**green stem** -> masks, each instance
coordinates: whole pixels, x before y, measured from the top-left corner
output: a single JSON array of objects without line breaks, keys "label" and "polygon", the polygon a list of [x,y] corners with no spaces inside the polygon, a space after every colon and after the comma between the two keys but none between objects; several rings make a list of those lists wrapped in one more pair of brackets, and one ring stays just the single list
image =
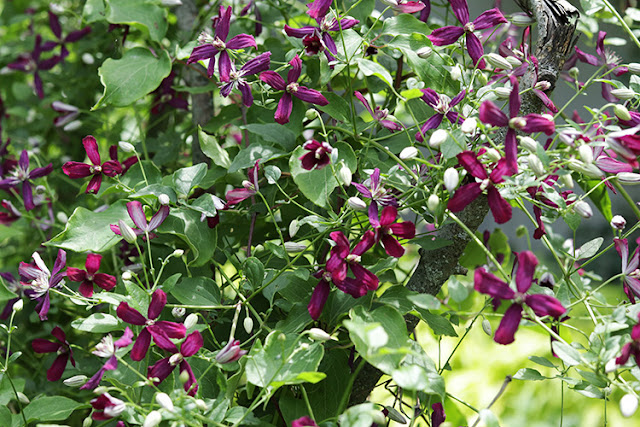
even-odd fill
[{"label": "green stem", "polygon": [[608,0],[601,0],[610,11],[617,19],[624,30],[634,42],[636,46],[640,47],[640,41],[635,35],[631,29],[624,20],[622,16],[617,11],[614,6],[612,6]]}]

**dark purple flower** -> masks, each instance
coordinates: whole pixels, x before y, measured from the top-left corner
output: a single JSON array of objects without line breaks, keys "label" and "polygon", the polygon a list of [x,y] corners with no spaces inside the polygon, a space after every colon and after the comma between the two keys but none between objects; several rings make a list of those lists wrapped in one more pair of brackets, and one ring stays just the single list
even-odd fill
[{"label": "dark purple flower", "polygon": [[89,135],[82,139],[82,142],[88,157],[92,164],[88,164],[74,161],[70,161],[65,163],[62,168],[64,173],[72,179],[84,178],[92,175],[92,177],[86,188],[86,193],[97,193],[101,186],[103,174],[110,177],[114,177],[122,173],[122,166],[118,161],[110,160],[102,163],[96,139],[93,136]]},{"label": "dark purple flower", "polygon": [[460,164],[473,177],[478,181],[469,183],[456,190],[454,195],[449,201],[447,206],[450,211],[455,212],[459,212],[474,200],[485,190],[487,191],[489,206],[496,222],[500,224],[508,222],[511,218],[512,214],[512,210],[510,204],[504,199],[495,185],[504,182],[504,177],[511,174],[506,164],[505,159],[501,159],[495,166],[489,175],[484,166],[478,159],[478,155],[470,151],[464,151],[456,156]]},{"label": "dark purple flower", "polygon": [[225,346],[224,348],[219,351],[215,358],[218,363],[223,364],[230,363],[239,360],[243,355],[247,354],[247,350],[242,350],[240,346],[240,341],[231,339]]},{"label": "dark purple flower", "polygon": [[42,53],[53,48],[51,47],[47,49],[42,43],[42,38],[40,34],[36,35],[35,44],[33,51],[29,53],[25,53],[20,55],[17,60],[7,65],[9,69],[17,70],[28,73],[33,73],[34,77],[34,88],[35,92],[40,99],[44,98],[43,84],[38,72],[44,70],[49,70],[62,60],[62,57],[57,55],[46,59],[41,59],[40,57]]},{"label": "dark purple flower", "polygon": [[474,288],[479,292],[490,296],[498,300],[511,300],[512,304],[507,310],[494,336],[494,341],[504,345],[512,343],[522,317],[522,305],[525,304],[531,308],[537,316],[550,316],[557,319],[567,311],[556,298],[545,294],[526,294],[531,286],[538,261],[534,254],[529,251],[523,251],[518,254],[515,281],[517,290],[515,291],[504,281],[482,268],[476,269],[474,275]]},{"label": "dark purple flower", "polygon": [[258,180],[259,168],[259,163],[260,159],[258,159],[253,168],[248,169],[248,180],[243,181],[243,188],[235,189],[231,190],[226,193],[227,205],[231,206],[235,205],[248,198],[256,194],[259,190]]},{"label": "dark purple flower", "polygon": [[318,427],[314,420],[307,416],[306,416],[299,418],[292,421],[291,426],[292,427]]},{"label": "dark purple flower", "polygon": [[33,200],[32,185],[30,180],[46,176],[52,172],[53,166],[51,163],[45,167],[41,167],[29,170],[30,163],[28,154],[26,150],[23,150],[19,160],[7,177],[1,180],[0,181],[0,189],[7,190],[14,188],[20,184],[22,185],[22,192],[23,202],[27,211],[34,209],[35,205]]},{"label": "dark purple flower", "polygon": [[403,129],[402,125],[386,119],[389,113],[387,109],[382,109],[377,105],[374,111],[367,100],[359,91],[355,91],[354,94],[359,101],[363,104],[366,109],[370,114],[374,120],[380,123],[380,125],[392,132],[398,131]]},{"label": "dark purple flower", "polygon": [[374,228],[376,241],[381,241],[387,254],[394,257],[399,258],[404,255],[405,251],[396,238],[409,239],[415,238],[415,224],[409,221],[395,223],[397,216],[397,208],[393,206],[387,206],[383,208],[379,219],[375,216],[369,216],[370,223]]},{"label": "dark purple flower", "polygon": [[188,102],[186,96],[183,92],[178,92],[172,87],[176,76],[175,72],[172,70],[169,75],[163,80],[158,88],[153,93],[152,91],[153,98],[151,110],[151,114],[156,115],[160,114],[170,107],[177,109],[188,110]]},{"label": "dark purple flower", "polygon": [[361,193],[363,197],[368,198],[372,200],[369,209],[369,217],[378,217],[378,204],[385,206],[393,206],[397,207],[398,205],[396,198],[390,194],[390,191],[384,188],[381,181],[380,172],[379,168],[375,168],[373,173],[370,177],[362,183],[353,183],[357,190]]},{"label": "dark purple flower", "polygon": [[232,90],[236,88],[242,93],[243,103],[246,107],[250,107],[253,103],[253,97],[250,85],[245,79],[249,76],[268,70],[270,63],[270,58],[271,52],[265,52],[248,61],[238,70],[236,70],[235,65],[232,65],[229,77],[229,80],[220,87],[221,96],[228,97]]},{"label": "dark purple flower", "polygon": [[25,293],[31,300],[38,300],[36,308],[41,321],[47,320],[47,316],[50,306],[50,300],[49,289],[60,286],[67,273],[62,271],[66,264],[66,252],[60,248],[51,273],[37,251],[31,255],[36,265],[21,262],[18,270],[21,278],[21,283],[25,288]]},{"label": "dark purple flower", "polygon": [[8,226],[18,219],[22,216],[21,214],[10,201],[4,199],[0,202],[0,206],[6,211],[0,211],[0,224]]},{"label": "dark purple flower", "polygon": [[224,6],[220,6],[219,16],[214,20],[215,27],[213,36],[203,32],[198,39],[200,46],[194,48],[187,62],[189,64],[209,58],[208,73],[209,78],[213,77],[215,66],[215,56],[220,54],[218,61],[218,68],[220,79],[223,83],[230,80],[231,64],[231,60],[227,50],[236,50],[251,47],[258,48],[253,36],[245,34],[240,34],[227,41],[230,27],[230,22],[232,11],[232,7],[228,6],[225,10]]},{"label": "dark purple flower", "polygon": [[67,363],[70,359],[72,365],[75,367],[75,363],[69,343],[66,338],[66,335],[60,327],[56,326],[51,333],[56,339],[58,342],[51,341],[39,338],[32,340],[32,349],[37,353],[56,353],[57,356],[52,365],[47,372],[47,381],[56,381],[61,378]]},{"label": "dark purple flower", "polygon": [[331,160],[330,155],[333,149],[328,142],[320,142],[316,140],[308,140],[303,144],[303,148],[310,151],[299,158],[302,168],[306,170],[311,170],[315,168],[319,170],[323,168],[329,164]]},{"label": "dark purple flower", "polygon": [[45,50],[49,50],[58,45],[61,47],[61,52],[60,57],[62,61],[70,54],[65,45],[66,44],[76,42],[91,32],[91,27],[87,26],[80,30],[73,31],[66,36],[62,38],[62,29],[57,15],[49,11],[49,23],[52,31],[58,40],[57,42],[49,42],[45,43]]},{"label": "dark purple flower", "polygon": [[[585,53],[575,46],[575,51],[578,59],[582,62],[598,67],[606,67],[607,71],[614,70],[613,75],[620,76],[628,72],[628,68],[624,66],[620,67],[619,66],[621,59],[617,54],[610,49],[604,47],[604,40],[606,36],[606,32],[600,31],[598,35],[596,50],[598,57]],[[619,100],[611,94],[611,85],[603,81],[602,84],[602,95],[605,100],[609,102],[618,102]]]},{"label": "dark purple flower", "polygon": [[80,389],[93,389],[97,387],[102,379],[105,372],[111,370],[117,369],[118,363],[116,355],[117,349],[124,348],[131,344],[133,335],[133,332],[127,326],[121,338],[115,341],[113,339],[112,335],[110,334],[103,338],[100,343],[96,345],[95,349],[92,353],[97,356],[103,358],[108,358],[107,362],[103,365],[93,377],[83,385]]},{"label": "dark purple flower", "polygon": [[308,311],[313,320],[318,320],[321,314],[330,292],[330,281],[332,280],[331,273],[322,269],[314,273],[314,277],[321,280],[315,287],[308,305]]},{"label": "dark purple flower", "polygon": [[401,13],[413,13],[421,11],[425,8],[425,3],[420,1],[402,0],[380,0],[385,4],[390,6],[395,11]]},{"label": "dark purple flower", "polygon": [[428,130],[435,129],[439,127],[445,115],[452,124],[461,124],[465,119],[456,112],[451,111],[452,107],[456,106],[464,97],[466,94],[466,90],[463,90],[452,99],[451,99],[445,95],[441,95],[435,92],[433,89],[428,88],[421,90],[424,95],[420,98],[431,107],[433,108],[436,113],[423,124],[420,130],[416,135],[416,139],[421,142],[423,142],[423,138]]},{"label": "dark purple flower", "polygon": [[[624,345],[621,352],[621,355],[614,360],[617,365],[622,365],[626,364],[630,357],[633,355],[637,366],[640,367],[640,323],[633,326],[631,336],[632,341]],[[637,318],[640,322],[640,313]]]},{"label": "dark purple flower", "polygon": [[188,379],[183,385],[185,392],[194,397],[198,389],[198,385],[194,374],[189,364],[185,359],[196,354],[203,344],[203,339],[199,331],[194,331],[186,337],[179,350],[172,342],[171,347],[164,349],[172,353],[172,356],[162,359],[157,362],[152,366],[148,368],[148,379],[155,379],[154,384],[158,385],[168,377],[178,364],[180,366],[180,372],[188,372]]},{"label": "dark purple flower", "polygon": [[107,393],[105,393],[96,398],[91,400],[90,403],[94,410],[92,414],[92,419],[97,420],[107,420],[118,416],[126,409],[126,403],[119,399],[114,398]]},{"label": "dark purple flower", "polygon": [[74,120],[79,114],[79,110],[77,107],[58,101],[54,101],[51,105],[52,109],[57,112],[62,114],[54,119],[54,126],[58,127],[62,127]]},{"label": "dark purple flower", "polygon": [[302,69],[302,62],[297,54],[289,63],[292,67],[288,73],[286,82],[279,74],[273,71],[265,71],[260,74],[260,79],[276,90],[285,91],[278,104],[274,118],[277,123],[284,124],[288,123],[293,107],[292,95],[303,101],[322,106],[329,104],[327,100],[319,91],[299,85],[298,80],[300,77]]},{"label": "dark purple flower", "polygon": [[175,346],[168,338],[180,339],[185,337],[186,331],[184,324],[167,321],[159,321],[157,320],[166,304],[167,296],[162,290],[158,289],[152,295],[148,310],[148,318],[146,318],[135,309],[131,307],[125,302],[121,302],[118,307],[116,312],[118,317],[125,322],[133,325],[144,326],[136,339],[130,354],[132,360],[139,361],[144,358],[148,350],[152,336],[156,345],[165,350],[171,351]]},{"label": "dark purple flower", "polygon": [[257,2],[253,0],[250,0],[247,4],[241,11],[239,15],[242,16],[246,16],[251,8],[253,9],[255,16],[255,20],[254,35],[259,36],[262,32],[262,18],[260,10],[257,6]]},{"label": "dark purple flower", "polygon": [[419,20],[425,22],[429,19],[431,11],[431,5],[430,0],[421,0],[424,5],[424,8],[420,11]]},{"label": "dark purple flower", "polygon": [[85,266],[85,270],[71,267],[68,267],[67,272],[67,276],[70,281],[77,282],[82,282],[79,288],[79,292],[86,298],[90,298],[93,296],[94,288],[94,284],[99,287],[107,291],[109,291],[115,287],[117,283],[117,281],[115,277],[111,275],[97,272],[100,267],[102,256],[98,254],[89,253],[87,256]]},{"label": "dark purple flower", "polygon": [[[133,229],[135,234],[144,236],[148,235],[151,240],[157,236],[152,231],[159,227],[162,224],[169,214],[170,207],[166,205],[162,206],[152,217],[148,224],[146,218],[142,205],[139,201],[132,201],[127,203],[128,214],[137,228]],[[118,235],[122,235],[119,225],[110,224],[110,227],[113,232]]]},{"label": "dark purple flower", "polygon": [[615,247],[621,258],[621,270],[624,275],[623,280],[623,289],[632,304],[636,303],[635,296],[640,297],[640,271],[637,269],[640,262],[640,247],[637,247],[630,259],[629,258],[628,240],[616,238],[614,240]]},{"label": "dark purple flower", "polygon": [[431,423],[431,427],[438,427],[446,421],[446,417],[442,403],[436,403],[432,405]]},{"label": "dark purple flower", "polygon": [[[341,231],[337,231],[330,233],[330,237],[337,244],[332,248],[330,257],[326,264],[326,269],[331,275],[332,280],[336,287],[344,292],[349,294],[355,298],[358,298],[364,295],[370,290],[375,290],[378,288],[379,280],[376,275],[360,265],[361,255],[370,249],[375,243],[375,237],[373,232],[369,230],[363,235],[361,239],[351,251],[350,244],[347,238]],[[347,270],[350,268],[355,278],[347,277]]]},{"label": "dark purple flower", "polygon": [[434,30],[428,37],[434,45],[439,46],[449,45],[455,43],[462,35],[466,34],[466,41],[467,49],[475,65],[479,68],[485,68],[485,61],[480,59],[484,54],[484,50],[481,41],[473,32],[477,30],[484,30],[508,22],[499,9],[495,8],[484,12],[472,22],[469,21],[469,13],[467,0],[449,0],[454,14],[463,27],[451,26],[447,26]]}]

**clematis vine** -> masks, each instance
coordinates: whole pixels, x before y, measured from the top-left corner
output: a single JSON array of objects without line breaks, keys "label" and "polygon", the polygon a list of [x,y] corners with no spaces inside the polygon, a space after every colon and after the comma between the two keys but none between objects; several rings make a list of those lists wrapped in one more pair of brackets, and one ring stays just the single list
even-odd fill
[{"label": "clematis vine", "polygon": [[68,361],[75,367],[75,362],[70,345],[63,330],[59,326],[55,326],[51,333],[58,342],[50,341],[45,339],[37,338],[32,341],[32,347],[35,352],[40,354],[49,353],[55,353],[58,355],[47,372],[47,381],[58,381],[62,376]]},{"label": "clematis vine", "polygon": [[227,205],[229,206],[233,206],[254,195],[259,191],[258,176],[260,159],[258,159],[253,167],[248,170],[248,180],[243,181],[243,188],[235,189],[231,190],[226,193]]},{"label": "clematis vine", "polygon": [[93,295],[95,285],[107,291],[111,290],[116,286],[117,282],[116,278],[111,275],[103,273],[97,273],[100,267],[102,256],[98,254],[89,253],[87,256],[84,270],[72,267],[67,268],[67,276],[70,281],[77,282],[82,282],[79,288],[79,292],[86,298],[91,298]]},{"label": "clematis vine", "polygon": [[24,206],[27,211],[34,209],[36,206],[33,199],[33,193],[31,180],[49,175],[53,171],[53,166],[51,163],[45,167],[41,167],[29,170],[30,164],[28,152],[23,150],[18,162],[5,179],[0,180],[0,189],[9,190],[16,187],[21,184],[21,188]]},{"label": "clematis vine", "polygon": [[328,142],[320,142],[316,140],[308,140],[303,144],[303,148],[309,151],[299,158],[302,168],[306,170],[310,170],[315,169],[319,170],[328,165],[331,161],[330,154],[332,153],[333,149]]},{"label": "clematis vine", "polygon": [[371,108],[370,104],[360,91],[355,91],[354,94],[358,100],[362,103],[373,119],[376,121],[382,126],[392,132],[398,131],[403,129],[402,125],[386,119],[389,113],[387,109],[382,109],[378,106],[375,107],[375,110]]},{"label": "clematis vine", "polygon": [[243,350],[240,346],[240,340],[230,339],[226,345],[218,353],[215,358],[218,363],[223,364],[230,363],[239,360],[243,356],[249,352],[247,350]]},{"label": "clematis vine", "polygon": [[415,224],[409,221],[395,223],[398,214],[396,206],[385,206],[382,211],[379,219],[375,216],[369,216],[369,220],[375,231],[375,240],[382,242],[386,252],[389,255],[397,258],[403,257],[405,251],[396,238],[409,239],[415,238]]},{"label": "clematis vine", "polygon": [[512,343],[522,317],[523,305],[530,307],[537,316],[551,316],[557,320],[567,311],[556,298],[545,294],[526,294],[531,286],[538,261],[534,254],[529,251],[521,251],[517,257],[517,268],[515,278],[516,290],[512,289],[509,284],[482,268],[476,269],[474,275],[474,288],[479,292],[490,296],[499,301],[508,300],[513,302],[507,310],[494,336],[494,341],[504,345]]},{"label": "clematis vine", "polygon": [[96,139],[93,136],[89,135],[82,139],[82,142],[88,157],[92,164],[87,164],[79,162],[73,161],[66,162],[63,166],[63,172],[72,179],[84,178],[92,175],[92,177],[86,188],[86,193],[98,193],[102,182],[103,175],[114,177],[122,173],[122,165],[116,160],[111,160],[101,163],[101,158],[99,153]]},{"label": "clematis vine", "polygon": [[243,103],[246,107],[250,107],[253,103],[253,97],[250,85],[245,79],[247,77],[268,70],[270,63],[270,58],[271,52],[265,52],[248,61],[238,71],[233,64],[231,68],[229,80],[220,87],[220,94],[225,97],[228,97],[233,89],[239,89],[242,94]]},{"label": "clematis vine", "polygon": [[[137,228],[133,229],[135,236],[144,235],[146,239],[147,234],[150,240],[158,236],[151,232],[157,228],[162,224],[169,214],[170,207],[166,205],[161,206],[159,210],[152,216],[151,220],[147,223],[146,217],[142,205],[139,201],[132,201],[127,203],[127,210],[130,217]],[[110,224],[110,227],[113,232],[118,235],[123,235],[119,225]]]},{"label": "clematis vine", "polygon": [[21,54],[17,60],[7,65],[8,69],[17,70],[28,73],[33,73],[34,83],[34,89],[36,94],[40,99],[44,98],[43,82],[39,74],[40,71],[45,71],[51,69],[62,60],[61,56],[55,55],[49,58],[41,59],[41,54],[52,48],[43,45],[41,35],[37,33],[33,52]]},{"label": "clematis vine", "polygon": [[327,100],[319,91],[299,85],[298,81],[300,77],[302,69],[302,62],[297,54],[289,63],[292,67],[288,73],[286,82],[279,74],[273,71],[265,71],[261,73],[260,80],[266,83],[274,89],[284,91],[276,110],[274,118],[277,123],[284,124],[288,123],[292,111],[293,105],[292,95],[303,101],[313,104],[323,106],[329,103]]},{"label": "clematis vine", "polygon": [[624,275],[623,280],[623,289],[629,300],[634,305],[636,301],[636,297],[640,297],[640,271],[638,267],[640,263],[640,247],[637,247],[630,259],[629,254],[628,240],[626,239],[615,238],[614,241],[615,248],[621,258],[621,270]]},{"label": "clematis vine", "polygon": [[97,356],[103,358],[108,358],[107,362],[103,365],[93,377],[82,386],[79,388],[83,390],[86,389],[93,390],[98,386],[106,371],[117,369],[118,363],[116,355],[116,351],[121,348],[124,348],[131,344],[133,336],[133,332],[127,326],[121,338],[115,341],[113,339],[112,335],[110,334],[103,338],[100,343],[96,345],[95,349],[92,353]]},{"label": "clematis vine", "polygon": [[478,68],[485,68],[485,62],[480,58],[484,55],[484,51],[481,40],[473,33],[477,30],[484,30],[508,22],[499,9],[495,8],[484,12],[472,22],[470,22],[467,0],[450,0],[453,12],[457,19],[462,25],[462,27],[454,26],[447,26],[434,30],[428,37],[434,45],[439,46],[451,45],[457,41],[462,35],[466,35],[466,44],[468,52],[474,63]]},{"label": "clematis vine", "polygon": [[[361,255],[368,251],[375,243],[375,234],[370,230],[365,232],[361,239],[351,251],[350,244],[346,236],[341,231],[337,231],[330,233],[331,239],[335,242],[335,246],[332,248],[330,257],[326,264],[326,269],[331,275],[332,280],[336,287],[346,293],[356,298],[363,296],[370,290],[375,290],[378,288],[379,280],[376,275],[360,265],[361,259]],[[355,278],[347,277],[347,272],[350,267]]]},{"label": "clematis vine", "polygon": [[169,357],[161,359],[152,366],[148,368],[148,378],[153,379],[156,386],[166,379],[173,371],[177,365],[180,365],[180,373],[187,371],[188,379],[183,386],[184,390],[191,396],[195,396],[198,389],[197,381],[193,372],[189,364],[185,359],[196,354],[203,345],[203,339],[199,331],[194,331],[186,337],[179,350],[174,344],[169,348],[163,348],[173,354]]},{"label": "clematis vine", "polygon": [[50,297],[49,293],[50,289],[62,286],[66,272],[62,271],[66,264],[66,251],[59,249],[52,272],[51,273],[38,252],[31,254],[35,264],[29,264],[21,262],[18,270],[21,278],[21,283],[25,288],[24,292],[30,299],[37,300],[36,310],[41,321],[47,320],[47,315],[50,308]]},{"label": "clematis vine", "polygon": [[73,31],[63,38],[62,34],[62,30],[58,16],[53,13],[54,12],[49,11],[49,23],[52,31],[58,40],[57,42],[47,42],[44,47],[46,51],[48,48],[52,48],[59,44],[61,50],[60,57],[62,61],[70,54],[66,47],[66,44],[76,42],[91,32],[91,27],[87,26],[79,30]]},{"label": "clematis vine", "polygon": [[424,136],[428,130],[435,129],[439,127],[445,115],[452,124],[461,124],[464,120],[464,118],[456,112],[450,110],[455,106],[466,96],[466,90],[464,90],[459,93],[452,99],[447,96],[436,93],[433,89],[428,88],[421,90],[423,94],[421,99],[431,107],[433,108],[436,113],[423,124],[420,130],[416,135],[416,139],[420,142],[424,142]]}]

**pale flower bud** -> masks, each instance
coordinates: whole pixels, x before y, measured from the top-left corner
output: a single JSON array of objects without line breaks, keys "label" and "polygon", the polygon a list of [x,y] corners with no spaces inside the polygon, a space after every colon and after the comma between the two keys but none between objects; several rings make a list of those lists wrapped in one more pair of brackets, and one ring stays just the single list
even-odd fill
[{"label": "pale flower bud", "polygon": [[577,79],[579,75],[580,71],[579,68],[575,67],[572,67],[568,72],[571,78],[572,77],[573,79]]},{"label": "pale flower bud", "polygon": [[305,116],[307,120],[313,120],[318,117],[317,116],[316,110],[312,108],[310,108],[305,112]]},{"label": "pale flower bud", "polygon": [[598,179],[604,177],[604,173],[597,167],[593,164],[587,164],[581,161],[575,159],[571,159],[568,163],[568,167],[571,169],[581,173],[590,178],[596,178]]},{"label": "pale flower bud", "polygon": [[91,415],[83,420],[82,427],[91,427],[93,422]]},{"label": "pale flower bud", "polygon": [[30,402],[29,398],[23,393],[21,392],[17,392],[17,396],[19,401],[23,404],[28,405]]},{"label": "pale flower bud", "polygon": [[511,21],[515,26],[522,27],[526,27],[531,25],[535,23],[534,19],[528,15],[524,13],[516,13],[511,16]]},{"label": "pale flower bud", "polygon": [[610,223],[611,227],[617,230],[621,231],[625,228],[626,224],[626,219],[620,215],[615,215],[612,219]]},{"label": "pale flower bud", "polygon": [[593,163],[593,150],[588,145],[584,144],[579,146],[578,150],[580,157],[586,164],[589,164]]},{"label": "pale flower bud", "polygon": [[435,194],[431,194],[428,199],[427,202],[427,207],[428,207],[430,211],[434,212],[438,207],[440,203],[439,197]]},{"label": "pale flower bud", "polygon": [[130,143],[124,141],[120,141],[118,144],[121,151],[122,151],[125,153],[130,153],[135,151],[135,147]]},{"label": "pale flower bud", "polygon": [[166,194],[161,194],[158,196],[158,200],[161,205],[167,205],[170,203],[170,199],[168,195]]},{"label": "pale flower bud", "polygon": [[14,312],[18,312],[22,310],[24,305],[24,303],[22,299],[19,299],[19,300],[15,302],[12,308],[12,309]]},{"label": "pale flower bud", "polygon": [[616,104],[614,107],[614,114],[621,120],[630,121],[632,118],[628,109],[624,106],[620,104]]},{"label": "pale flower bud", "polygon": [[75,388],[80,387],[86,383],[88,379],[88,377],[84,375],[75,375],[64,380],[63,383],[64,385]]},{"label": "pale flower bud", "polygon": [[573,205],[575,212],[579,214],[582,217],[586,219],[590,218],[594,215],[592,209],[589,204],[583,201],[578,201],[573,204]]},{"label": "pale flower bud", "polygon": [[309,337],[315,341],[324,342],[330,340],[338,340],[330,335],[325,331],[319,328],[312,328],[308,330]]},{"label": "pale flower bud", "polygon": [[547,91],[551,87],[551,83],[547,81],[543,80],[538,82],[537,82],[533,89],[535,89],[543,91]]},{"label": "pale flower bud", "polygon": [[621,172],[616,175],[616,176],[619,182],[623,184],[630,185],[635,185],[640,184],[640,174],[636,173],[628,172]]},{"label": "pale flower bud", "polygon": [[613,358],[606,363],[605,368],[605,372],[608,373],[614,372],[618,369],[619,365],[616,362],[616,358]]},{"label": "pale flower bud", "polygon": [[361,210],[363,211],[367,209],[367,205],[366,204],[363,200],[359,198],[354,196],[355,197],[350,197],[347,201],[348,206],[355,210]]},{"label": "pale flower bud", "polygon": [[161,392],[161,393],[156,394],[155,398],[158,404],[163,408],[170,412],[174,412],[174,405],[169,395],[165,393]]},{"label": "pale flower bud", "polygon": [[496,96],[501,99],[508,99],[510,96],[511,92],[511,88],[507,87],[500,87],[495,89]]},{"label": "pale flower bud", "polygon": [[187,383],[189,380],[190,379],[189,372],[185,369],[180,373],[179,378],[180,383],[183,384]]},{"label": "pale flower bud", "polygon": [[373,410],[375,411],[370,413],[373,423],[380,425],[385,425],[387,424],[387,420],[383,412],[375,410]]},{"label": "pale flower bud", "polygon": [[284,247],[287,252],[292,253],[297,253],[302,252],[308,248],[308,244],[302,243],[287,241],[289,242],[285,242]]},{"label": "pale flower bud", "polygon": [[184,322],[184,325],[187,330],[191,329],[196,326],[196,325],[198,321],[198,316],[194,313],[190,313],[186,318]]},{"label": "pale flower bud", "polygon": [[340,182],[345,186],[348,187],[351,185],[352,179],[352,175],[351,171],[347,165],[343,164],[342,163],[342,167],[339,169],[337,174]]},{"label": "pale flower bud", "polygon": [[457,66],[453,66],[450,72],[451,77],[454,81],[458,81],[461,80],[462,76],[462,69],[460,65],[455,65]]},{"label": "pale flower bud", "polygon": [[437,129],[439,130],[434,131],[429,140],[429,144],[431,148],[437,149],[447,140],[448,136],[448,134],[446,130],[442,129]]},{"label": "pale flower bud", "polygon": [[530,154],[527,159],[529,167],[535,175],[539,177],[545,175],[546,172],[544,167],[541,161],[538,157],[538,156],[534,154]]},{"label": "pale flower bud", "polygon": [[127,243],[133,243],[136,241],[137,237],[133,229],[122,220],[119,220],[118,223],[121,234]]},{"label": "pale flower bud", "polygon": [[492,336],[492,328],[490,323],[487,319],[483,319],[482,324],[482,328],[485,333],[489,336]]},{"label": "pale flower bud", "polygon": [[454,168],[449,168],[445,170],[443,179],[444,181],[444,185],[447,191],[451,192],[456,189],[459,183],[459,176],[458,171]]},{"label": "pale flower bud", "polygon": [[522,65],[522,61],[517,58],[518,57],[512,56],[508,56],[505,58],[512,66],[512,67],[516,68]]},{"label": "pale flower bud", "polygon": [[474,117],[469,117],[463,121],[460,128],[462,132],[468,135],[471,134],[475,133],[477,129],[478,123],[476,118]]},{"label": "pale flower bud", "polygon": [[628,71],[634,74],[640,74],[640,63],[631,63],[627,65]]},{"label": "pale flower bud", "polygon": [[513,66],[510,64],[508,60],[501,56],[495,53],[490,53],[486,55],[486,59],[488,63],[497,68],[508,70],[512,70]]},{"label": "pale flower bud", "polygon": [[299,220],[295,219],[291,221],[289,225],[289,236],[292,238],[296,235],[299,230],[300,226],[298,221]]},{"label": "pale flower bud", "polygon": [[433,51],[429,46],[424,46],[416,51],[417,56],[423,59],[427,59],[432,55]]},{"label": "pale flower bud", "polygon": [[173,251],[172,256],[178,258],[182,257],[184,254],[184,250],[182,249],[177,249]]},{"label": "pale flower bud", "polygon": [[68,222],[68,217],[64,212],[60,211],[56,213],[56,218],[60,223],[65,224]]},{"label": "pale flower bud", "polygon": [[615,89],[611,90],[611,94],[615,97],[621,100],[628,100],[633,99],[636,95],[636,94],[633,90],[625,88],[620,88],[622,89]]},{"label": "pale flower bud", "polygon": [[195,404],[196,402],[196,407],[202,411],[206,411],[209,409],[207,405],[204,400],[200,399],[196,399]]},{"label": "pale flower bud", "polygon": [[247,334],[251,334],[254,324],[253,319],[249,316],[247,315],[244,320],[243,322],[243,326]]},{"label": "pale flower bud", "polygon": [[181,319],[186,313],[186,309],[183,307],[173,307],[171,311],[172,316],[176,319]]},{"label": "pale flower bud", "polygon": [[519,139],[520,145],[529,151],[533,153],[537,153],[537,142],[532,138],[528,136],[521,136],[523,137],[519,137]]},{"label": "pale flower bud", "polygon": [[399,157],[402,160],[408,160],[416,158],[418,154],[418,150],[416,147],[410,146],[406,147],[400,152]]},{"label": "pale flower bud", "polygon": [[571,174],[563,174],[565,175],[561,175],[559,179],[563,184],[565,187],[569,188],[573,188],[574,186],[574,182],[572,178]]},{"label": "pale flower bud", "polygon": [[621,413],[623,417],[628,418],[632,416],[636,411],[638,407],[638,398],[632,394],[627,394],[622,397],[619,403]]},{"label": "pale flower bud", "polygon": [[162,420],[162,416],[160,412],[156,410],[154,410],[149,413],[145,419],[142,427],[157,427],[160,423]]},{"label": "pale flower bud", "polygon": [[132,279],[132,275],[130,271],[124,271],[122,275],[122,280],[125,281],[131,281]]},{"label": "pale flower bud", "polygon": [[492,162],[498,162],[502,157],[499,152],[495,149],[491,147],[489,148],[488,148],[484,154],[484,156]]}]

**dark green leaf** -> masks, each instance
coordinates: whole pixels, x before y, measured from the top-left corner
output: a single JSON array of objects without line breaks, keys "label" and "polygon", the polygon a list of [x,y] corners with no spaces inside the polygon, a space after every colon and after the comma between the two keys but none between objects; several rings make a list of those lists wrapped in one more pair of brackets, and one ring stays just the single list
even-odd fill
[{"label": "dark green leaf", "polygon": [[112,315],[104,313],[95,313],[87,318],[75,320],[71,323],[72,327],[81,331],[96,333],[108,333],[119,329],[119,320]]},{"label": "dark green leaf", "polygon": [[188,195],[192,189],[200,183],[206,174],[207,170],[207,165],[204,163],[200,163],[190,167],[181,168],[174,172],[173,177],[173,183],[177,193]]},{"label": "dark green leaf", "polygon": [[250,257],[245,260],[244,266],[244,272],[247,279],[252,285],[253,289],[257,289],[261,287],[264,277],[264,266],[260,260],[254,257]]},{"label": "dark green leaf", "polygon": [[201,148],[204,154],[212,160],[217,165],[226,169],[231,165],[231,161],[226,150],[222,148],[218,142],[216,137],[208,134],[203,131],[202,128],[198,127],[198,134]]},{"label": "dark green leaf", "polygon": [[252,144],[248,147],[244,148],[238,153],[229,167],[229,173],[237,172],[237,171],[251,167],[255,165],[256,160],[260,159],[260,164],[263,164],[273,159],[284,156],[284,152],[272,146],[256,144]]},{"label": "dark green leaf", "polygon": [[286,150],[292,150],[296,145],[296,134],[286,127],[277,123],[271,123],[267,124],[249,124],[244,127],[246,129],[251,133],[257,135],[265,141],[269,142],[273,142],[279,145]]},{"label": "dark green leaf", "polygon": [[197,267],[206,264],[212,257],[216,247],[217,239],[217,233],[215,229],[210,229],[205,221],[200,221],[200,213],[187,208],[172,209],[167,218],[158,230],[161,233],[172,234],[177,236],[185,242],[192,251],[193,257],[189,264]]},{"label": "dark green leaf", "polygon": [[221,302],[221,294],[218,286],[213,279],[205,277],[194,277],[192,278],[183,278],[180,282],[175,285],[171,291],[171,295],[177,299],[182,304],[194,306],[218,306]]},{"label": "dark green leaf", "polygon": [[157,42],[161,42],[167,30],[168,24],[166,17],[166,9],[159,6],[154,2],[145,0],[106,0],[107,5],[106,12],[106,17],[109,23],[116,24],[124,24],[144,27],[148,32],[151,39]]},{"label": "dark green leaf", "polygon": [[59,421],[66,420],[72,412],[82,407],[87,407],[90,405],[77,402],[68,398],[60,396],[55,396],[53,397],[43,397],[35,400],[25,407],[23,411],[28,421]]}]

